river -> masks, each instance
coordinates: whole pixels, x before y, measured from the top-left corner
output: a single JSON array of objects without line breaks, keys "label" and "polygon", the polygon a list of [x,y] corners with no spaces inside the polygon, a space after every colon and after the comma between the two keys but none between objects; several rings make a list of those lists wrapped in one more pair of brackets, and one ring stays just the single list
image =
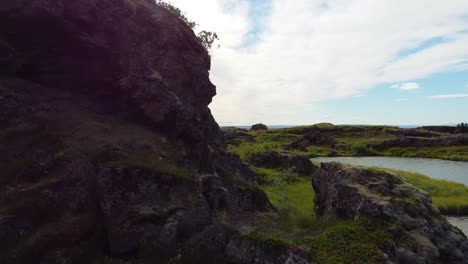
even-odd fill
[{"label": "river", "polygon": [[[449,161],[433,159],[413,158],[385,157],[322,157],[311,159],[315,162],[336,162],[353,165],[369,167],[378,167],[406,171],[423,174],[432,178],[439,179],[461,183],[468,186],[468,162],[463,162]],[[468,236],[468,217],[446,217],[451,223],[459,228]]]}]

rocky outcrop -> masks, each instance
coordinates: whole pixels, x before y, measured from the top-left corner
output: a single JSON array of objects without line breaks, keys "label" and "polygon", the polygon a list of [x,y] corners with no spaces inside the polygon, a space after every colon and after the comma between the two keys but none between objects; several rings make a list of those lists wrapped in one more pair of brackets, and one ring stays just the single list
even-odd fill
[{"label": "rocky outcrop", "polygon": [[405,137],[394,139],[383,141],[385,142],[370,144],[368,145],[369,147],[377,150],[381,150],[396,147],[426,147],[449,146],[463,146],[468,144],[468,134],[461,134],[459,135],[447,136],[443,136],[435,138]]},{"label": "rocky outcrop", "polygon": [[410,129],[400,129],[390,130],[390,133],[396,136],[401,137],[424,137],[428,138],[439,137],[441,136],[441,134],[429,131],[422,129],[414,129],[408,128]]},{"label": "rocky outcrop", "polygon": [[239,146],[241,143],[246,142],[255,142],[255,136],[248,134],[246,129],[234,128],[222,128],[223,136],[224,134],[224,139],[227,145],[232,144],[230,145]]},{"label": "rocky outcrop", "polygon": [[266,152],[256,153],[252,155],[249,159],[249,163],[255,166],[260,167],[278,169],[287,169],[291,168],[293,172],[303,175],[309,175],[313,173],[317,168],[317,167],[313,165],[309,158],[303,156],[280,153],[273,151],[268,151]]},{"label": "rocky outcrop", "polygon": [[259,124],[255,124],[251,126],[250,131],[255,131],[268,130],[268,127],[265,125],[261,123],[257,123]]},{"label": "rocky outcrop", "polygon": [[422,129],[424,129],[428,131],[443,133],[449,133],[453,134],[458,132],[459,129],[457,127],[451,126],[423,126]]},{"label": "rocky outcrop", "polygon": [[370,169],[356,168],[334,163],[322,163],[321,168],[314,176],[312,182],[316,194],[315,199],[316,214],[322,217],[337,217],[345,219],[371,219],[375,221],[384,221],[390,223],[397,228],[388,231],[396,237],[406,238],[398,243],[391,243],[386,249],[386,253],[394,263],[468,263],[468,241],[463,233],[449,224],[440,213],[432,204],[431,197],[426,193],[417,189],[405,182],[403,178],[397,175]]},{"label": "rocky outcrop", "polygon": [[210,57],[190,28],[183,22],[151,1],[143,0],[56,1],[48,0],[7,0],[0,3],[0,256],[0,263],[119,263],[125,261],[132,263],[169,263],[179,261],[194,263],[226,263],[226,246],[241,225],[255,231],[256,218],[275,213],[265,194],[255,186],[255,174],[237,157],[226,153],[222,134],[208,107],[216,91],[209,79]]},{"label": "rocky outcrop", "polygon": [[307,151],[306,150],[307,147],[312,145],[325,146],[334,146],[336,142],[335,139],[329,136],[322,132],[318,129],[312,129],[305,134],[299,139],[295,141],[290,144],[285,146],[285,149],[295,149],[303,151]]},{"label": "rocky outcrop", "polygon": [[[37,1],[28,0],[8,1],[0,3],[0,45],[3,54],[0,60],[4,82],[10,89],[0,94],[2,105],[9,105],[8,109],[30,108],[29,102],[42,102],[33,111],[38,108],[59,111],[70,111],[83,110],[116,115],[130,115],[155,127],[167,135],[181,139],[192,147],[194,157],[205,157],[209,152],[208,144],[212,149],[222,148],[222,135],[207,106],[216,93],[215,86],[209,81],[210,57],[189,27],[185,23],[150,1],[140,0],[130,1],[120,0],[116,1],[104,0],[97,2],[83,0],[67,2],[45,0]],[[28,96],[24,96],[13,86],[27,86],[22,89]],[[9,119],[14,119],[25,112],[10,113]]]}]

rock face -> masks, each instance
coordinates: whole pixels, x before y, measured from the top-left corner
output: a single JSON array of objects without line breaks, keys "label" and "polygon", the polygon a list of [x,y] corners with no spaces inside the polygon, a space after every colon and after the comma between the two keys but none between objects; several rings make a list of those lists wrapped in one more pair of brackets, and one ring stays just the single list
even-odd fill
[{"label": "rock face", "polygon": [[[193,145],[194,155],[207,155],[209,144],[213,149],[222,146],[222,135],[207,106],[216,93],[215,86],[209,81],[210,58],[190,28],[180,20],[150,1],[138,0],[132,1],[120,0],[116,1],[104,0],[95,3],[87,0],[71,1],[31,0],[9,1],[0,3],[1,18],[0,45],[3,54],[0,59],[2,74],[6,68],[9,85],[20,85],[22,79],[47,88],[31,87],[29,97],[37,101],[39,96],[43,98],[41,107],[60,111],[82,109],[105,113],[133,115],[168,134],[181,139],[187,144]],[[19,95],[0,96],[7,99],[8,109],[15,108],[25,98],[15,98]]]},{"label": "rock face", "polygon": [[268,130],[268,127],[266,125],[260,123],[252,125],[250,131],[257,131],[264,130]]},{"label": "rock face", "polygon": [[323,163],[320,170],[314,175],[312,183],[316,191],[315,202],[317,215],[324,217],[338,217],[346,219],[355,219],[364,218],[389,222],[401,227],[401,229],[392,231],[399,237],[406,237],[405,243],[396,243],[388,246],[386,254],[396,263],[468,263],[468,241],[462,232],[450,225],[432,204],[431,197],[426,193],[421,191],[406,183],[404,179],[397,175],[375,170],[349,167],[335,163]]},{"label": "rock face", "polygon": [[0,263],[119,263],[127,260],[131,263],[164,263],[182,261],[193,263],[226,263],[226,248],[239,225],[254,229],[257,217],[276,214],[265,194],[254,185],[255,175],[239,158],[226,153],[222,134],[208,107],[216,91],[209,79],[210,57],[190,28],[177,18],[150,1],[144,0],[55,1],[49,0],[8,0],[0,2]]},{"label": "rock face", "polygon": [[280,153],[273,151],[266,151],[268,152],[257,153],[253,154],[249,159],[249,163],[255,166],[267,168],[283,169],[287,169],[291,168],[294,172],[303,175],[309,175],[313,173],[317,168],[317,167],[313,165],[309,158],[303,156]]}]

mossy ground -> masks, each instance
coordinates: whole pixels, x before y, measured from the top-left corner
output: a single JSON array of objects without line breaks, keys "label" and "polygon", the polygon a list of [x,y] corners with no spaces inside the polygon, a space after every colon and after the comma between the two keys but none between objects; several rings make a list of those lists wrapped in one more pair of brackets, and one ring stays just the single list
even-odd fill
[{"label": "mossy ground", "polygon": [[307,236],[294,242],[308,249],[311,253],[315,262],[320,263],[329,264],[380,263],[384,262],[384,255],[383,251],[388,247],[391,241],[395,241],[395,238],[390,231],[391,228],[398,228],[389,223],[372,220],[361,219],[356,221],[350,221],[340,222],[329,228],[320,234],[315,236]]}]

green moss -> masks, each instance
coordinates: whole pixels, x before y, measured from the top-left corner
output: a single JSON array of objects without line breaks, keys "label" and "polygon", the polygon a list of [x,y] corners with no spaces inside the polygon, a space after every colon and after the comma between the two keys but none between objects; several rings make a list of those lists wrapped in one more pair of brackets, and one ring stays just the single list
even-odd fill
[{"label": "green moss", "polygon": [[306,237],[296,242],[309,249],[314,260],[318,263],[341,263],[345,264],[364,263],[383,263],[384,259],[384,255],[383,251],[393,239],[392,235],[389,230],[391,225],[387,223],[375,220],[360,220],[353,222],[343,222],[327,229],[319,235]]},{"label": "green moss", "polygon": [[282,172],[277,170],[268,170],[269,176],[269,180],[266,184],[262,184],[260,187],[265,192],[272,203],[278,210],[280,214],[280,222],[283,230],[294,231],[298,231],[306,229],[312,226],[313,222],[312,218],[314,210],[314,198],[315,194],[311,184],[310,178],[304,177],[297,177],[296,180],[288,182],[284,180]]}]

